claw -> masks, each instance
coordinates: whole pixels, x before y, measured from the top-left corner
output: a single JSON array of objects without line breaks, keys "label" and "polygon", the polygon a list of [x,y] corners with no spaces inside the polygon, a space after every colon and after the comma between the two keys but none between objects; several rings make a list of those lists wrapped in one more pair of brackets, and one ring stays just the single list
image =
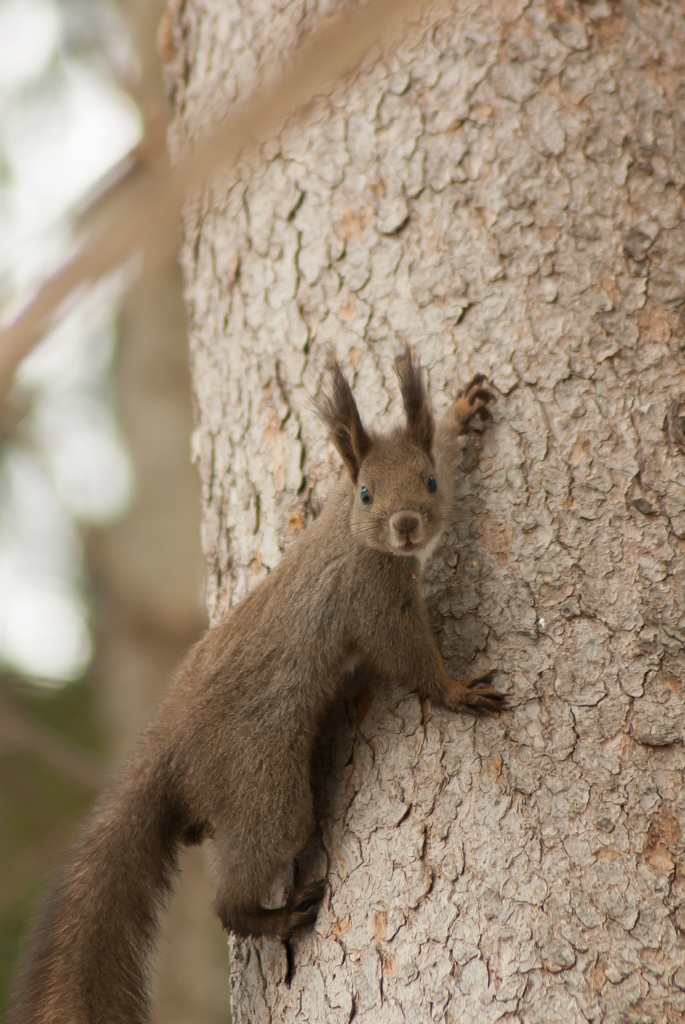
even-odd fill
[{"label": "claw", "polygon": [[474,387],[482,383],[487,379],[486,375],[480,373],[475,375],[467,385],[458,392],[458,397],[465,395]]},{"label": "claw", "polygon": [[491,682],[494,676],[494,671],[490,671],[468,681],[465,685],[470,689],[475,688]]},{"label": "claw", "polygon": [[505,695],[496,691],[489,686],[494,676],[494,672],[490,671],[469,681],[465,685],[470,692],[464,705],[465,709],[474,713],[485,711],[495,713],[499,713],[505,705]]},{"label": "claw", "polygon": [[467,397],[470,402],[472,402],[477,399],[486,402],[495,401],[496,397],[493,393],[485,389],[479,387],[474,390],[467,392]]}]

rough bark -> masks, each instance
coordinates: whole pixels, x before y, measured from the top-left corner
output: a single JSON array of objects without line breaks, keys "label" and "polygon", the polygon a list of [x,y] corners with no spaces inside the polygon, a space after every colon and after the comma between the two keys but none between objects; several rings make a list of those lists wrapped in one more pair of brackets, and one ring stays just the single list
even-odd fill
[{"label": "rough bark", "polygon": [[[314,931],[293,941],[290,984],[285,949],[273,941],[233,943],[234,1021],[485,1022],[676,1021],[685,1013],[682,788],[685,582],[685,457],[678,443],[677,399],[683,389],[684,207],[685,20],[679,3],[457,2],[450,16],[408,28],[403,38],[248,160],[238,176],[215,183],[188,213],[185,255],[197,413],[196,449],[204,486],[204,545],[210,571],[209,606],[214,621],[270,568],[325,494],[336,462],[311,409],[329,344],[347,364],[366,421],[399,415],[390,362],[397,341],[409,339],[427,367],[434,404],[441,411],[466,375],[485,370],[500,392],[495,425],[467,456],[454,523],[430,570],[427,587],[444,656],[455,674],[494,667],[510,708],[498,719],[472,720],[421,704],[403,689],[375,692],[336,728],[320,786],[320,831],[307,857],[327,867],[332,890]],[[263,66],[330,7],[302,0],[185,0],[177,21],[176,140],[180,146],[227,99],[243,96]]]}]

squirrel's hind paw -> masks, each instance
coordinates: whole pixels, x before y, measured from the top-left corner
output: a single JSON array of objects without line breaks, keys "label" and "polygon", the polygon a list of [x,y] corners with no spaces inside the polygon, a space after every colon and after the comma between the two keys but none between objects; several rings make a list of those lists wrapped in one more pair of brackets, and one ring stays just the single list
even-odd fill
[{"label": "squirrel's hind paw", "polygon": [[327,889],[327,882],[325,878],[320,878],[299,889],[294,892],[288,901],[288,909],[292,911],[304,911],[320,904],[324,897]]},{"label": "squirrel's hind paw", "polygon": [[490,685],[495,674],[492,670],[461,684],[465,691],[460,698],[458,710],[474,714],[486,712],[498,714],[504,708],[506,699],[505,695],[493,689]]},{"label": "squirrel's hind paw", "polygon": [[295,891],[287,902],[288,920],[288,934],[291,934],[294,930],[314,924],[327,889],[327,879],[321,878]]}]

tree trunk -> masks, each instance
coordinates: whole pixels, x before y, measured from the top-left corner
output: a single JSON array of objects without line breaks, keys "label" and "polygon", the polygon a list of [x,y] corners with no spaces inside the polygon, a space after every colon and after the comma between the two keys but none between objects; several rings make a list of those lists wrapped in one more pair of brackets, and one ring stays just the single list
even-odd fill
[{"label": "tree trunk", "polygon": [[[685,97],[685,18],[680,3],[457,2],[451,14],[405,27],[404,36],[243,163],[240,173],[216,183],[188,213],[185,255],[197,413],[196,447],[204,486],[204,545],[210,571],[209,605],[213,621],[267,572],[326,495],[336,461],[311,408],[330,345],[342,357],[368,425],[400,416],[390,363],[397,343],[409,339],[427,369],[434,406],[441,413],[467,375],[486,371],[500,394],[493,428],[467,450],[454,521],[425,584],[444,656],[456,676],[493,667],[510,706],[499,718],[472,719],[429,706],[404,689],[377,690],[334,729],[326,770],[319,772],[319,831],[302,868],[317,858],[332,886],[313,933],[296,936],[289,956],[277,941],[233,942],[233,1010],[235,1022],[485,1022],[681,1021],[685,1007],[682,811],[685,578],[685,462],[683,372]],[[227,100],[245,96],[259,71],[326,12],[300,0],[185,0],[177,21],[176,140],[179,145]]]}]

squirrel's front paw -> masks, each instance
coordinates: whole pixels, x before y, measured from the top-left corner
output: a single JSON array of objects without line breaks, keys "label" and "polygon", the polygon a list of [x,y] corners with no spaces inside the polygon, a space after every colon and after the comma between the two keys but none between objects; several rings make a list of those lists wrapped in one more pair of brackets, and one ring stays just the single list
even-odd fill
[{"label": "squirrel's front paw", "polygon": [[494,393],[482,385],[488,379],[482,374],[476,374],[466,386],[459,391],[454,406],[454,412],[461,425],[462,432],[466,431],[474,417],[478,417],[483,423],[489,419],[492,420],[492,414],[488,406],[490,402],[495,401],[496,397]]},{"label": "squirrel's front paw", "polygon": [[498,713],[505,707],[505,695],[495,690],[489,685],[492,681],[495,672],[491,671],[468,681],[460,681],[454,680],[449,705],[453,710],[475,714],[486,712]]}]

